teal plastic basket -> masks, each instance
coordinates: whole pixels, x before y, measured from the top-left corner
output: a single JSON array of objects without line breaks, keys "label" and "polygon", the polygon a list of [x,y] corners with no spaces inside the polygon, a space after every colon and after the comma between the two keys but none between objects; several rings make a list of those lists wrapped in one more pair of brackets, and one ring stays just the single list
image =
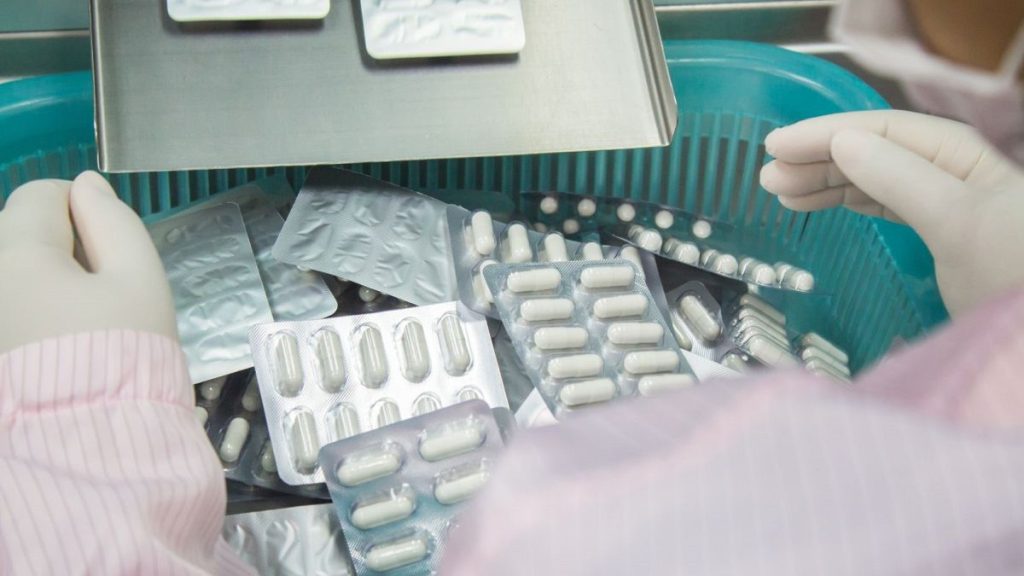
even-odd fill
[{"label": "teal plastic basket", "polygon": [[[812,322],[850,353],[854,369],[873,362],[899,341],[912,339],[946,317],[936,289],[931,258],[920,239],[909,229],[839,209],[810,214],[789,212],[759,187],[757,173],[766,159],[762,141],[773,128],[810,117],[842,111],[885,108],[885,101],[857,77],[826,61],[765,45],[724,41],[666,42],[666,53],[680,111],[679,125],[672,143],[665,148],[483,158],[356,164],[349,168],[418,190],[447,197],[468,192],[497,193],[513,200],[526,191],[559,191],[662,203],[741,228],[743,244],[758,248],[750,252],[799,253],[823,292],[831,294],[827,321]],[[0,86],[0,199],[21,183],[39,177],[68,177],[95,166],[91,76],[82,73],[25,80]],[[270,174],[284,173],[296,187],[302,183],[304,168],[266,168],[111,175],[120,196],[144,216],[159,216],[200,201],[217,192]]]}]

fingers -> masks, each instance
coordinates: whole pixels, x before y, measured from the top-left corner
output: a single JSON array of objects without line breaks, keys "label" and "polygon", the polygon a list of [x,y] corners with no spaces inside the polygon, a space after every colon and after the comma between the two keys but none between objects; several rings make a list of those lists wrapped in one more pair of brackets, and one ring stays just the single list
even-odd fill
[{"label": "fingers", "polygon": [[65,253],[71,258],[73,242],[73,234],[68,205],[70,182],[59,180],[38,180],[23,185],[13,192],[0,214],[0,249],[17,248],[32,246],[49,248]]},{"label": "fingers", "polygon": [[71,212],[90,270],[97,273],[112,271],[121,271],[133,274],[157,273],[162,276],[162,267],[149,235],[139,217],[115,195],[113,190],[103,177],[94,172],[84,172],[76,178],[71,186],[70,197]]},{"label": "fingers", "polygon": [[792,164],[778,160],[774,160],[763,167],[760,174],[760,183],[768,192],[781,196],[799,196],[809,194],[829,188],[837,187],[847,184],[848,180],[833,162],[820,162],[805,164]]}]

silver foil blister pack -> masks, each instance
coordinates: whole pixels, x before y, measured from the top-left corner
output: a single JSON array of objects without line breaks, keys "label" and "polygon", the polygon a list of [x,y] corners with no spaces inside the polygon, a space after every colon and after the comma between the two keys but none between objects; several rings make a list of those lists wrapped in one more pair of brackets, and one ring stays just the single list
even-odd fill
[{"label": "silver foil blister pack", "polygon": [[316,454],[322,445],[470,399],[482,399],[493,407],[509,408],[485,319],[455,302],[356,316],[348,316],[316,321],[260,325],[251,331],[251,345],[280,477],[289,484],[298,485],[323,482],[323,472],[316,464]]},{"label": "silver foil blister pack", "polygon": [[361,0],[363,30],[367,51],[374,59],[385,59],[507,54],[519,53],[525,43],[524,22],[520,0]]},{"label": "silver foil blister pack", "polygon": [[323,504],[274,509],[226,516],[222,529],[222,536],[226,542],[244,562],[256,570],[256,574],[350,576],[355,574],[338,517],[331,502]]},{"label": "silver foil blister pack", "polygon": [[455,293],[447,231],[445,204],[435,199],[361,174],[329,167],[319,167],[311,171],[286,220],[285,225],[273,248],[273,256],[281,261],[340,277],[417,305],[433,304],[453,300]]},{"label": "silver foil blister pack", "polygon": [[651,395],[692,385],[695,379],[636,266],[625,260],[490,266],[484,273],[504,325],[535,385],[555,414],[560,417],[577,408],[637,394]]},{"label": "silver foil blister pack", "polygon": [[486,484],[503,447],[500,429],[489,407],[481,401],[469,401],[325,446],[320,454],[320,464],[326,472],[328,488],[340,519],[356,570],[360,574],[386,574],[390,576],[434,574],[450,530],[457,529],[457,515],[465,503]]},{"label": "silver foil blister pack", "polygon": [[194,384],[248,368],[252,365],[248,342],[248,330],[252,325],[272,321],[272,314],[239,207],[234,204],[223,204],[178,216],[152,224],[148,228],[161,259],[170,284],[174,301],[179,337],[187,360],[190,377]]}]

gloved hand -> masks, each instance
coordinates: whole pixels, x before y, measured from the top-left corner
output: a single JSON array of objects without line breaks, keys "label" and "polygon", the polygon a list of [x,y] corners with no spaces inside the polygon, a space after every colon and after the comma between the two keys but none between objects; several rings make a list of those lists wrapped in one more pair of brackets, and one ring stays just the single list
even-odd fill
[{"label": "gloved hand", "polygon": [[872,111],[836,114],[807,120],[773,131],[765,140],[766,151],[776,159],[761,170],[761,185],[785,206],[796,211],[813,211],[840,205],[861,213],[907,223],[918,232],[934,256],[939,289],[950,313],[956,316],[1024,283],[1024,172],[987,144],[970,126],[950,120],[905,111]]},{"label": "gloved hand", "polygon": [[[109,185],[99,174],[87,171],[71,182],[56,180],[41,180],[28,183],[14,191],[0,215],[0,354],[22,345],[50,337],[80,332],[108,329],[133,329],[177,338],[175,317],[171,294],[160,259],[142,222],[132,210],[118,199]],[[74,258],[73,249],[76,232],[83,248],[82,263]]]}]

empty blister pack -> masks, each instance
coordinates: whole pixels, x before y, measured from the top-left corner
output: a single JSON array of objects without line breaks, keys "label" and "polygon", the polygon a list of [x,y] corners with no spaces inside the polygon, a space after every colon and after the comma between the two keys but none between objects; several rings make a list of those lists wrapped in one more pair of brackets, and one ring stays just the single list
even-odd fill
[{"label": "empty blister pack", "polygon": [[455,302],[358,316],[349,316],[309,322],[268,324],[253,329],[250,339],[279,473],[284,482],[295,485],[323,482],[323,472],[317,467],[316,454],[322,445],[466,400],[481,399],[493,407],[509,408],[485,319]]},{"label": "empty blister pack", "polygon": [[464,503],[486,484],[493,466],[503,447],[501,432],[488,406],[483,402],[471,401],[462,403],[356,437],[326,445],[320,453],[320,463],[326,473],[328,487],[337,510],[356,570],[361,574],[385,574],[391,575],[434,574],[448,534],[455,527],[456,516]]},{"label": "empty blister pack", "polygon": [[447,231],[445,203],[391,184],[349,171],[321,166],[311,171],[289,214],[272,252],[278,260],[340,277],[417,305],[434,304],[453,300],[455,293]]},{"label": "empty blister pack", "polygon": [[178,22],[229,21],[254,20],[277,20],[300,19],[309,20],[324,19],[330,11],[330,0],[167,0],[167,10],[171,18]]},{"label": "empty blister pack", "polygon": [[234,204],[223,204],[161,221],[149,226],[149,232],[158,251],[170,284],[174,301],[179,337],[187,360],[190,377],[194,384],[248,368],[252,365],[248,342],[248,330],[252,325],[272,321],[272,314],[239,207]]},{"label": "empty blister pack", "polygon": [[220,458],[226,478],[250,485],[315,498],[326,498],[327,494],[322,484],[303,486],[291,486],[283,482],[277,474],[277,466],[263,410],[258,384],[254,372],[249,370],[196,385],[196,416],[205,429],[212,445]]},{"label": "empty blister pack", "polygon": [[221,534],[226,542],[244,562],[256,570],[257,574],[348,576],[355,574],[348,551],[348,546],[332,503],[273,509],[225,516]]},{"label": "empty blister pack", "polygon": [[519,0],[361,0],[362,18],[367,51],[374,59],[384,59],[509,54],[520,52],[525,44],[525,33],[522,9]]},{"label": "empty blister pack", "polygon": [[636,394],[647,395],[688,386],[696,381],[654,302],[642,276],[632,263],[621,261],[569,262],[489,267],[484,273],[504,325],[537,388],[558,417],[575,408]]}]

